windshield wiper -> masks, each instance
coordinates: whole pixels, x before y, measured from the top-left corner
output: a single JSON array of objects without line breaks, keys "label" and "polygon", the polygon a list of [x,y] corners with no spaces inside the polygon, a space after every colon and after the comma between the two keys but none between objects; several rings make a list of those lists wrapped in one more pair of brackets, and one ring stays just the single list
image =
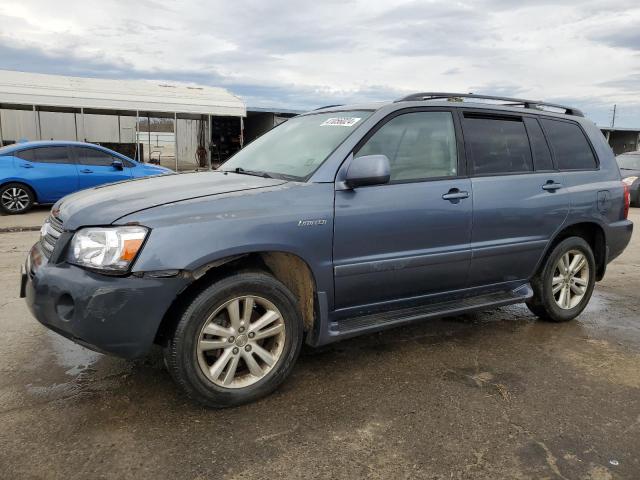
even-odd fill
[{"label": "windshield wiper", "polygon": [[241,174],[257,176],[265,178],[273,178],[269,173],[261,171],[253,170],[247,170],[241,167],[238,167],[233,170],[234,173]]}]

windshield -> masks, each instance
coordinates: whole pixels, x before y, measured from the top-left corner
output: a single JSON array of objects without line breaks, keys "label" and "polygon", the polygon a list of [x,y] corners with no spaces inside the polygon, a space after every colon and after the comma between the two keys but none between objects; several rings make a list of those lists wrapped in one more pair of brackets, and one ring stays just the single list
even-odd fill
[{"label": "windshield", "polygon": [[317,169],[326,159],[372,112],[359,110],[323,113],[307,115],[292,118],[263,135],[242,149],[219,168],[225,171],[236,171],[250,173],[266,173],[268,176],[299,180],[305,179]]},{"label": "windshield", "polygon": [[616,158],[618,164],[621,169],[640,170],[640,153],[635,154],[625,154],[621,155]]}]

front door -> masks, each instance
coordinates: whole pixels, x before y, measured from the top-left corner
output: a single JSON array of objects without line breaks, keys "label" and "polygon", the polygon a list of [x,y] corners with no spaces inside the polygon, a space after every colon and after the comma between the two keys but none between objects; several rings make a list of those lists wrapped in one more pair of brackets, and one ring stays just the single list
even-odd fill
[{"label": "front door", "polygon": [[[72,147],[76,155],[78,168],[80,188],[82,189],[113,182],[124,180],[131,178],[131,170],[126,166],[122,160],[113,156],[108,153],[98,149],[89,147]],[[113,166],[114,159],[123,163],[123,169],[119,169]]]},{"label": "front door", "polygon": [[464,178],[462,145],[457,141],[457,121],[450,110],[415,110],[408,113],[395,114],[373,132],[354,152],[355,157],[384,153],[389,158],[391,169],[390,184],[335,191],[334,251],[335,305],[338,310],[368,306],[373,309],[394,303],[401,304],[417,297],[460,289],[466,287],[469,264],[472,208],[470,179]]}]

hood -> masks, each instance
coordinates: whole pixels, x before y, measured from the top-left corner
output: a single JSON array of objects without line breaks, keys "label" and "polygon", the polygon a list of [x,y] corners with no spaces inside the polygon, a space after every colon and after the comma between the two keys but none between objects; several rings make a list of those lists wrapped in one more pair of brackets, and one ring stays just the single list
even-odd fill
[{"label": "hood", "polygon": [[63,198],[55,204],[52,210],[57,217],[64,222],[65,229],[72,230],[82,226],[93,225],[108,225],[122,217],[139,211],[167,204],[203,197],[213,196],[227,193],[271,187],[287,183],[282,180],[217,171],[196,173],[163,175],[121,182],[80,191]]},{"label": "hood", "polygon": [[146,172],[150,172],[154,174],[161,173],[174,173],[174,171],[168,168],[158,165],[143,164],[139,164],[139,168],[143,171]]}]

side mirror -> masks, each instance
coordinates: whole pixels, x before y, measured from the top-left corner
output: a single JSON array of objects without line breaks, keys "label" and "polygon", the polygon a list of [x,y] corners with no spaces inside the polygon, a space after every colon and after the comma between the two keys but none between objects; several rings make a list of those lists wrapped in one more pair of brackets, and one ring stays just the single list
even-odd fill
[{"label": "side mirror", "polygon": [[353,158],[349,166],[346,174],[345,183],[349,188],[354,188],[364,186],[387,184],[390,179],[390,166],[388,158],[384,155],[370,155]]},{"label": "side mirror", "polygon": [[123,162],[120,160],[113,160],[112,165],[113,168],[117,170],[123,170],[124,166]]}]

